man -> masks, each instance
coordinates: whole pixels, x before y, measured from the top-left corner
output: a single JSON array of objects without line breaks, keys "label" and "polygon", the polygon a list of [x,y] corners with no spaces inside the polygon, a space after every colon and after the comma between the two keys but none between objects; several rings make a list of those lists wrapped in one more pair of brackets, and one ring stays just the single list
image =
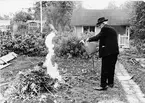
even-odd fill
[{"label": "man", "polygon": [[117,57],[119,53],[118,41],[118,37],[116,31],[111,27],[107,25],[107,21],[109,20],[104,18],[106,17],[102,17],[98,19],[98,21],[97,26],[101,28],[101,31],[96,35],[92,37],[87,39],[88,42],[92,42],[100,40],[99,43],[99,57],[102,58],[101,76],[101,80],[100,87],[94,89],[99,90],[107,90],[107,87],[109,87],[113,88],[114,84],[114,78],[115,66],[117,59]]}]

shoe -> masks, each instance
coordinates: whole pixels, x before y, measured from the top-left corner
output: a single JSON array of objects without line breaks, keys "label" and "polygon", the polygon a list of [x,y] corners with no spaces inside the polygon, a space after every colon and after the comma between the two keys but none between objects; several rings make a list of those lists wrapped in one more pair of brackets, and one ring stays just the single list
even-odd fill
[{"label": "shoe", "polygon": [[107,87],[94,87],[94,90],[102,91],[107,90]]},{"label": "shoe", "polygon": [[113,88],[115,86],[113,84],[109,84],[108,87]]}]

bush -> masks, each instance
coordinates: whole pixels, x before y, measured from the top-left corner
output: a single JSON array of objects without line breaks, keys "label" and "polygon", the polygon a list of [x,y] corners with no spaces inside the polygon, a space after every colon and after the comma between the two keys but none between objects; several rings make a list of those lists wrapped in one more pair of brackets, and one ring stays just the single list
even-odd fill
[{"label": "bush", "polygon": [[7,53],[11,50],[6,49],[4,45],[8,45],[6,44],[11,40],[11,36],[9,32],[5,33],[0,32],[0,57],[4,55],[9,54]]},{"label": "bush", "polygon": [[[29,34],[22,32],[24,33],[20,32],[17,32],[19,33],[15,34],[13,40],[12,37],[8,38],[4,41],[3,40],[2,48],[3,46],[3,51],[12,51],[20,55],[38,56],[42,56],[47,54],[47,52],[44,42],[45,40],[43,36],[44,35],[46,34],[37,33],[33,34]],[[4,52],[3,54],[5,54]]]},{"label": "bush", "polygon": [[135,40],[134,46],[135,45],[137,49],[139,54],[144,54],[145,52],[145,40],[142,40],[139,39]]},{"label": "bush", "polygon": [[88,38],[88,37],[92,35],[88,35],[82,34],[82,36],[83,37],[79,38],[72,33],[66,32],[67,33],[59,34],[58,35],[55,39],[55,45],[56,43],[55,48],[55,54],[60,57],[63,57],[61,56],[68,58],[75,57],[84,58],[88,58],[90,57],[86,52],[79,42],[80,42],[80,40]]},{"label": "bush", "polygon": [[[3,37],[3,42],[1,46],[2,46],[1,48],[3,52],[2,51],[1,55],[4,55],[11,51],[12,51],[20,55],[37,56],[46,56],[47,52],[47,49],[45,45],[45,38],[46,34],[44,32],[43,34],[38,32],[32,33],[28,33],[24,31],[20,31],[22,32],[16,32],[18,33],[14,34],[14,38],[12,40],[11,34],[5,34]],[[82,34],[81,38],[79,38],[74,34],[71,32],[65,32],[63,33],[57,33],[56,37],[54,39],[55,46],[54,51],[56,55],[56,56],[60,57],[64,57],[69,58],[74,57],[85,58],[89,58],[89,56],[79,42],[81,41],[79,40],[85,39],[93,35],[93,33],[87,34]]]}]

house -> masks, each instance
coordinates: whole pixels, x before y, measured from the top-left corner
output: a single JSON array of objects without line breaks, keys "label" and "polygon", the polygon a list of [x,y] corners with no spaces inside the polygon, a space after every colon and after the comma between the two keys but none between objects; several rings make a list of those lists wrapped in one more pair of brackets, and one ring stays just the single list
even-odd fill
[{"label": "house", "polygon": [[[41,24],[41,21],[39,20],[29,20],[27,21],[28,29],[28,30],[32,30],[31,29],[35,30],[39,28],[40,28]],[[45,22],[46,21],[42,21],[42,25],[44,26]]]},{"label": "house", "polygon": [[[17,30],[18,32],[20,28],[18,27],[21,27],[21,31],[24,30],[24,31],[28,31],[28,33],[33,33],[39,30],[41,25],[41,21],[39,20],[27,20],[27,22],[19,21],[15,21],[13,24],[13,33],[17,32]],[[45,22],[46,21],[42,21],[43,27],[45,23]]]},{"label": "house", "polygon": [[118,34],[119,34],[118,38],[119,42],[119,46],[123,46],[128,48],[129,46],[130,29],[129,19],[129,15],[130,16],[128,12],[124,10],[118,10],[112,9],[114,10],[108,9],[96,10],[80,8],[75,10],[74,9],[73,14],[71,20],[71,25],[73,25],[75,29],[75,34],[79,37],[81,37],[81,35],[89,32],[94,32],[96,35],[100,30],[96,25],[98,18],[103,17],[107,18],[108,20],[108,25],[110,25],[115,28]]},{"label": "house", "polygon": [[8,30],[10,30],[10,26],[9,28],[10,24],[10,20],[0,20],[0,31],[4,32]]},{"label": "house", "polygon": [[[28,29],[29,34],[30,33],[34,32],[33,33],[37,31],[37,30],[41,28],[41,21],[39,20],[28,20],[27,23]],[[42,27],[44,27],[45,21],[42,21]]]}]

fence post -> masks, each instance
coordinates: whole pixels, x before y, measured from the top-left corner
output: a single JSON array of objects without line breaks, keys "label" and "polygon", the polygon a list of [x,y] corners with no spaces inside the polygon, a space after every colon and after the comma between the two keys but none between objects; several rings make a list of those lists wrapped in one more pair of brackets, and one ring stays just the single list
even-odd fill
[{"label": "fence post", "polygon": [[120,34],[118,34],[118,44],[120,48]]},{"label": "fence post", "polygon": [[130,37],[130,28],[128,28],[128,49],[130,46],[130,41],[129,43]]}]

